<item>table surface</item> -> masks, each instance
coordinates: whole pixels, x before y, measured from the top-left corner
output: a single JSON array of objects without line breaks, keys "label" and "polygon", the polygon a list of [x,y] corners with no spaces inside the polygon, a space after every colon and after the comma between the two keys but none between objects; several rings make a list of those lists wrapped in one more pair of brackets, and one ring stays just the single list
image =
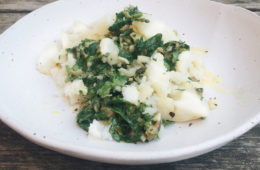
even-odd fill
[{"label": "table surface", "polygon": [[[28,141],[9,128],[0,121],[0,169],[260,169],[260,124],[239,138],[219,149],[201,156],[187,160],[171,163],[154,165],[138,166],[129,166],[106,164],[83,160],[63,155],[53,151],[43,148]],[[55,1],[53,0],[0,0],[0,34],[19,19],[30,12],[46,4]],[[252,11],[260,15],[260,0],[215,0],[217,1],[240,6]]]}]

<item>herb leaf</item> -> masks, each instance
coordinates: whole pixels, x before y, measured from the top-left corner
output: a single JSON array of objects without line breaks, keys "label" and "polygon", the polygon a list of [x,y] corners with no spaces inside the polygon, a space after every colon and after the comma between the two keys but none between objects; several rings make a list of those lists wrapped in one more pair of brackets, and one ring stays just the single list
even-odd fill
[{"label": "herb leaf", "polygon": [[163,45],[163,54],[165,58],[164,57],[164,62],[167,69],[169,71],[175,70],[176,65],[179,59],[178,59],[180,54],[184,51],[186,51],[190,49],[190,47],[186,44],[183,42],[171,41]]},{"label": "herb leaf", "polygon": [[116,19],[114,23],[114,24],[109,27],[109,31],[110,31],[118,35],[120,34],[120,29],[125,26],[127,25],[131,25],[133,21],[148,22],[150,21],[144,18],[141,18],[143,15],[138,9],[137,7],[133,7],[131,6],[125,9],[125,10],[121,12],[116,14]]},{"label": "herb leaf", "polygon": [[139,55],[152,56],[152,55],[159,46],[160,48],[163,44],[162,38],[162,34],[160,33],[157,34],[145,41],[141,38],[137,41],[135,53],[136,55],[139,54]]}]

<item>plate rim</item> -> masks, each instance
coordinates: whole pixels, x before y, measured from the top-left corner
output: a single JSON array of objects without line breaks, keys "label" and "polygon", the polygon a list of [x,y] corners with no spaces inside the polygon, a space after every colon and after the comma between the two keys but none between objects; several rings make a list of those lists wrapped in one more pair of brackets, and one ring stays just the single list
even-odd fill
[{"label": "plate rim", "polygon": [[[69,144],[63,144],[54,140],[48,138],[44,139],[42,137],[33,135],[30,130],[20,128],[19,123],[14,123],[7,117],[5,115],[4,109],[0,108],[0,120],[6,125],[25,138],[34,143],[41,146],[67,155],[89,160],[109,163],[120,164],[134,165],[153,164],[171,162],[182,160],[190,158],[201,155],[216,149],[237,138],[245,133],[251,129],[255,126],[260,122],[260,111],[252,118],[234,130],[227,133],[211,140],[195,145],[181,149],[174,150],[178,152],[172,152],[172,150],[167,151],[147,152],[149,151],[144,152],[140,155],[134,152],[120,151],[106,151],[98,149],[86,148],[82,150],[82,147],[77,146]],[[54,2],[49,3],[33,11],[26,15],[21,18],[1,34],[0,35],[0,41],[5,34],[7,34],[10,29],[14,27],[22,20],[26,17],[32,15],[42,9],[54,4],[66,2],[66,0],[59,0]],[[209,3],[213,3],[227,7],[231,8],[235,8],[242,11],[252,15],[254,17],[260,18],[257,14],[241,7],[221,3],[208,0],[197,0],[202,1]]]}]

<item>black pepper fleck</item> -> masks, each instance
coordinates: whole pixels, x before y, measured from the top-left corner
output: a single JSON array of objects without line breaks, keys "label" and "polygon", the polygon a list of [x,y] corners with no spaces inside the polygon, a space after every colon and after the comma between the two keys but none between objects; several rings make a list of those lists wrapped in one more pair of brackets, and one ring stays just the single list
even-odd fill
[{"label": "black pepper fleck", "polygon": [[173,118],[175,115],[175,113],[171,112],[168,114]]},{"label": "black pepper fleck", "polygon": [[193,126],[192,125],[192,123],[189,123],[189,127]]}]

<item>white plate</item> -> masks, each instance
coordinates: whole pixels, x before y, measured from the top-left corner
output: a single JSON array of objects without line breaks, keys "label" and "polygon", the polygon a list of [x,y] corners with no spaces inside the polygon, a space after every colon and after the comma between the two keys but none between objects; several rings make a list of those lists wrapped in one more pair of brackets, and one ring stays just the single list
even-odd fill
[{"label": "white plate", "polygon": [[[121,164],[151,164],[175,161],[197,156],[215,149],[240,136],[258,123],[260,119],[260,73],[260,18],[248,11],[240,8],[202,0],[144,0],[140,1],[118,0],[102,0],[96,1],[88,0],[56,1],[39,9],[24,17],[2,34],[0,40],[0,117],[3,122],[25,137],[33,142],[56,151],[84,159]],[[216,96],[220,107],[211,113],[206,120],[194,121],[190,128],[187,123],[173,125],[165,130],[160,140],[145,144],[129,144],[95,140],[87,137],[86,132],[77,126],[75,119],[76,114],[71,109],[60,97],[55,96],[57,88],[54,82],[48,77],[37,72],[35,67],[37,59],[44,48],[51,42],[60,38],[60,32],[72,25],[73,21],[78,20],[90,23],[107,13],[111,13],[130,4],[137,5],[141,10],[153,14],[154,18],[159,18],[183,35],[183,39],[193,46],[205,47],[210,51],[205,60],[206,65],[214,72],[220,75],[229,92],[223,93],[217,93],[212,90],[206,90],[206,96]]]}]

